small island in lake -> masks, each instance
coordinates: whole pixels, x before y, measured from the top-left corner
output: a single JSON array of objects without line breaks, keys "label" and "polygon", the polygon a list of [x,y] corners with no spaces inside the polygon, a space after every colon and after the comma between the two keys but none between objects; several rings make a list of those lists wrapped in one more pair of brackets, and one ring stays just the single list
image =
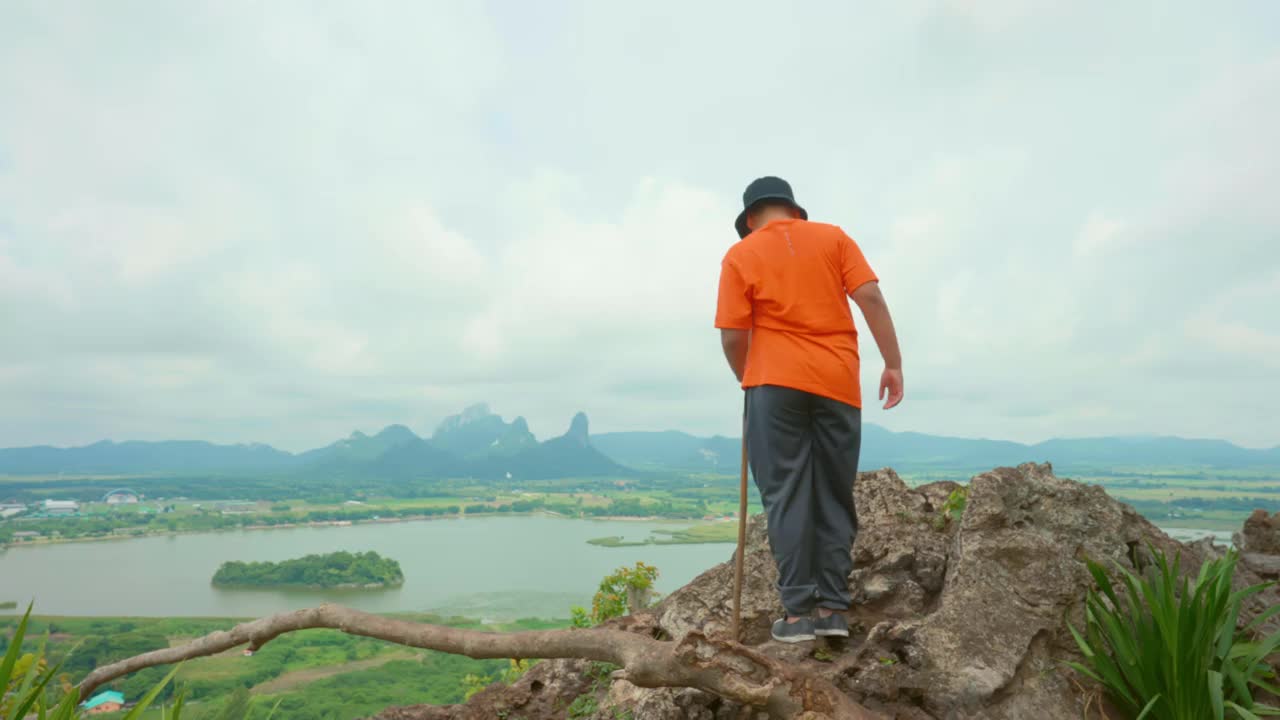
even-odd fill
[{"label": "small island in lake", "polygon": [[371,589],[398,586],[404,583],[403,573],[397,560],[382,557],[375,552],[354,553],[341,551],[327,554],[315,554],[280,562],[245,562],[231,561],[223,563],[213,576],[212,585],[224,587],[302,588],[319,589],[339,588],[348,589]]}]

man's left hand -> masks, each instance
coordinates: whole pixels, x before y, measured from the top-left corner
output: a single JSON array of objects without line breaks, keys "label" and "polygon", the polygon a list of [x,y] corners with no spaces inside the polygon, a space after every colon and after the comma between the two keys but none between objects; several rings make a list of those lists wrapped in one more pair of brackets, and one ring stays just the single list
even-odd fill
[{"label": "man's left hand", "polygon": [[904,381],[901,369],[886,368],[882,374],[879,391],[879,399],[885,400],[884,409],[890,409],[896,406],[902,401],[904,394]]}]

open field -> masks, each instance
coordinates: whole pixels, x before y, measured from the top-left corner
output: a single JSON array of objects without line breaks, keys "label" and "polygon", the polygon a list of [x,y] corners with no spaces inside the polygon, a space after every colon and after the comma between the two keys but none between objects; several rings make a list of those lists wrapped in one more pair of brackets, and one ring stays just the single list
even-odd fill
[{"label": "open field", "polygon": [[1196,498],[1214,499],[1233,498],[1247,498],[1270,502],[1274,504],[1280,502],[1280,486],[1233,489],[1199,488],[1187,486],[1163,486],[1155,487],[1141,486],[1107,485],[1108,492],[1113,496],[1123,499],[1172,501]]},{"label": "open field", "polygon": [[376,657],[331,665],[320,665],[287,672],[275,678],[252,687],[251,692],[255,694],[275,695],[295,690],[304,685],[323,679],[343,674],[378,667],[394,660],[412,660],[420,657],[421,653],[407,650],[403,652],[387,652]]}]

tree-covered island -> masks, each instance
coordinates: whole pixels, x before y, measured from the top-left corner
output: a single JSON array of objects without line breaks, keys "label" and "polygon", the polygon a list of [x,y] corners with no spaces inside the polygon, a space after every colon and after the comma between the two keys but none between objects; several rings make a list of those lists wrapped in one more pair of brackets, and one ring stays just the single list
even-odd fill
[{"label": "tree-covered island", "polygon": [[400,565],[396,560],[382,557],[375,552],[354,553],[341,551],[327,554],[312,554],[300,558],[276,562],[224,562],[213,576],[212,585],[223,587],[284,587],[307,588],[379,588],[399,586],[405,581]]}]

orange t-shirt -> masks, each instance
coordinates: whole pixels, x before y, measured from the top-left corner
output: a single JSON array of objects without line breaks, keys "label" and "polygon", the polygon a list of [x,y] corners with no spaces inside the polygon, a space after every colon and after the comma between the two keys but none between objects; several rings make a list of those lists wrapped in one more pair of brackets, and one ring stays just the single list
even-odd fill
[{"label": "orange t-shirt", "polygon": [[777,385],[810,392],[861,408],[857,336],[847,295],[866,282],[878,280],[855,242],[837,226],[796,219],[773,220],[731,247],[722,262],[715,326],[724,329],[750,329],[752,333],[742,386]]}]

